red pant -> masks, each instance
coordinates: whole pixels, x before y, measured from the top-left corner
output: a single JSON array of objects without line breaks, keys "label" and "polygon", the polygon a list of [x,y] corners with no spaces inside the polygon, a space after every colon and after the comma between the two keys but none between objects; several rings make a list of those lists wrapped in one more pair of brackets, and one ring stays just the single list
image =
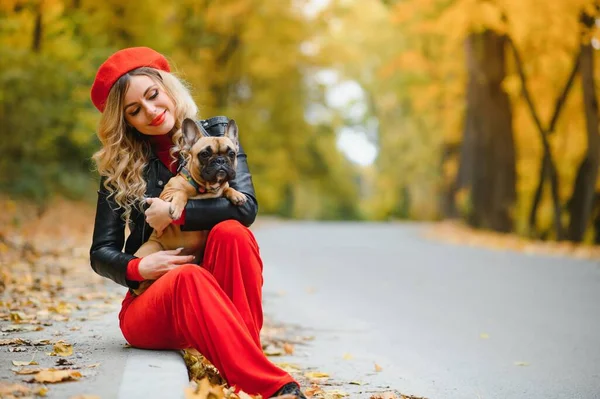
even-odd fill
[{"label": "red pant", "polygon": [[265,399],[271,396],[283,385],[294,380],[289,374],[274,365],[262,352],[259,335],[263,321],[261,296],[262,282],[262,264],[257,243],[251,231],[236,221],[229,220],[218,224],[209,233],[202,266],[184,265],[170,271],[160,278],[141,296],[133,297],[128,293],[124,301],[120,315],[120,327],[125,338],[134,347],[152,349],[176,349],[195,348],[210,360],[230,384],[250,394],[261,394]]}]

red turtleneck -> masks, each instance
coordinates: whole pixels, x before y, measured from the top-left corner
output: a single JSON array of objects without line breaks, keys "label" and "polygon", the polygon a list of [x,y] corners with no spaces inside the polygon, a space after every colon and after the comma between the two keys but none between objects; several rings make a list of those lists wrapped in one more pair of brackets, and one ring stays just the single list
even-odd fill
[{"label": "red turtleneck", "polygon": [[[150,137],[150,141],[153,150],[161,162],[175,175],[177,174],[178,162],[174,162],[170,155],[169,150],[173,146],[172,137],[169,133],[164,135]],[[139,272],[139,263],[141,262],[141,258],[133,258],[128,264],[126,275],[126,279],[134,281],[143,281],[144,279]],[[171,222],[174,224],[180,225],[184,223],[185,217],[185,209],[182,216],[178,219]]]}]

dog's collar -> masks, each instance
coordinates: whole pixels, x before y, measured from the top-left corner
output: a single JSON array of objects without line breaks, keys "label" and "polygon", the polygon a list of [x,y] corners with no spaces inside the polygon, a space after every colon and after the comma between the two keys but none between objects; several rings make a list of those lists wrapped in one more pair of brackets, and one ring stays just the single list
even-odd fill
[{"label": "dog's collar", "polygon": [[181,173],[188,183],[192,185],[194,187],[195,191],[199,193],[199,194],[203,194],[207,192],[207,191],[206,187],[200,185],[194,180],[189,171],[185,167],[181,167],[179,173]]}]

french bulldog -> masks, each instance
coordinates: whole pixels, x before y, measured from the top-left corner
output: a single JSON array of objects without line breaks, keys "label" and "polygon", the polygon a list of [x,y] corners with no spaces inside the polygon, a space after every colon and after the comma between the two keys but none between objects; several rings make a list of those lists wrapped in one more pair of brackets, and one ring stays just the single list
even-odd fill
[{"label": "french bulldog", "polygon": [[[180,218],[189,199],[202,199],[215,198],[223,196],[235,205],[243,205],[247,200],[246,196],[229,186],[229,181],[235,178],[237,162],[237,154],[239,150],[238,129],[235,120],[230,120],[222,137],[210,136],[191,119],[187,118],[182,122],[182,130],[186,144],[190,149],[182,167],[176,176],[172,177],[165,186],[159,198],[170,203],[170,215],[175,220]],[[142,245],[134,255],[138,257],[143,257],[162,250],[170,250],[182,248],[181,255],[195,255],[197,260],[202,258],[208,231],[182,231],[179,226],[172,223],[160,234],[154,231],[147,242]],[[135,295],[140,295],[152,284],[154,280],[146,280],[141,282],[139,288],[133,290]]]}]

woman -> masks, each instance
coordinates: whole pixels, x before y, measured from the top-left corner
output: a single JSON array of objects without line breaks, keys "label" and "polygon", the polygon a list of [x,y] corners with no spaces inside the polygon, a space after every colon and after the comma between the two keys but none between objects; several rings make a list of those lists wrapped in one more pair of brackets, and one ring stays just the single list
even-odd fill
[{"label": "woman", "polygon": [[[263,320],[261,296],[262,280],[262,264],[257,243],[247,227],[254,221],[257,211],[254,189],[243,149],[239,151],[236,179],[229,184],[248,197],[244,206],[234,206],[226,198],[190,200],[180,220],[171,220],[169,203],[157,198],[165,184],[177,171],[175,152],[184,150],[183,137],[179,129],[184,117],[196,118],[197,109],[187,89],[171,72],[166,58],[148,47],[126,48],[113,54],[100,66],[91,90],[91,100],[102,114],[98,129],[102,148],[93,156],[101,178],[90,258],[92,267],[97,273],[131,289],[123,301],[119,319],[124,338],[134,347],[153,349],[197,349],[213,363],[230,385],[251,394],[260,394],[265,398],[287,394],[305,398],[293,378],[270,362],[262,351],[259,335]],[[179,254],[179,250],[161,251],[138,259],[132,255],[150,236],[152,229],[162,230],[170,223],[180,224],[183,230],[208,230],[203,260]],[[228,118],[216,117],[201,122],[210,135],[222,135]],[[131,293],[144,279],[159,279],[139,297]],[[125,228],[126,222],[131,232],[125,243]],[[142,212],[143,197],[149,208]]]}]

